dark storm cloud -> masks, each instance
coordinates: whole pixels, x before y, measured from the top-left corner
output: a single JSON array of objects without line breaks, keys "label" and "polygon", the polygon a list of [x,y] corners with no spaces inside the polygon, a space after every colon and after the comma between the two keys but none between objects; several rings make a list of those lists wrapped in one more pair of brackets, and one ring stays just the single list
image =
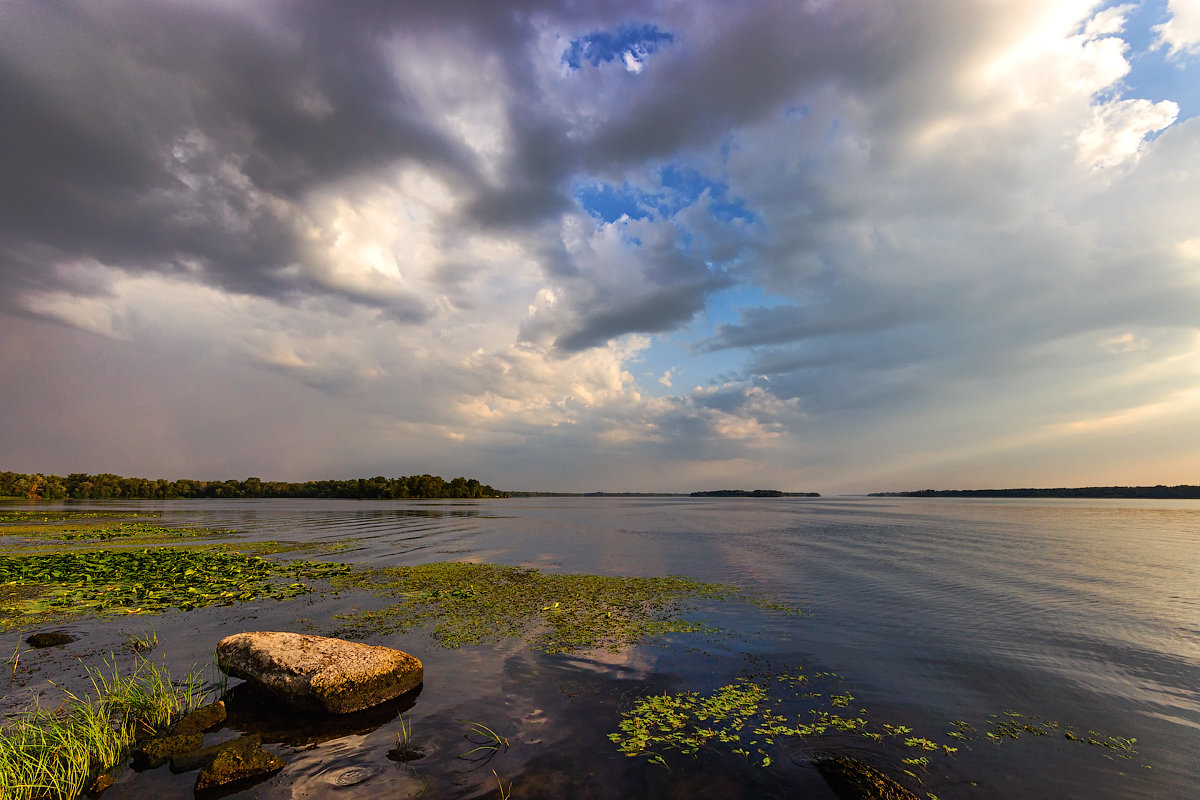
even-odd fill
[{"label": "dark storm cloud", "polygon": [[431,129],[387,63],[381,39],[409,21],[366,4],[315,5],[305,15],[261,4],[246,14],[209,6],[144,3],[13,3],[0,10],[0,104],[7,120],[0,130],[0,264],[9,285],[45,286],[58,280],[46,264],[92,258],[127,269],[172,271],[182,261],[202,270],[205,281],[239,291],[276,296],[315,290],[281,271],[308,258],[301,235],[304,195],[314,188],[407,159],[470,182],[471,165],[459,146]]},{"label": "dark storm cloud", "polygon": [[792,343],[808,339],[841,336],[854,336],[891,328],[927,317],[912,305],[902,303],[894,298],[876,298],[870,307],[848,302],[828,303],[818,307],[790,305],[741,309],[740,320],[736,325],[728,324],[719,326],[713,339],[703,345],[703,349],[712,350]]},{"label": "dark storm cloud", "polygon": [[778,111],[779,104],[794,96],[802,87],[815,87],[825,80],[864,86],[881,82],[893,65],[896,49],[884,46],[884,36],[902,34],[909,22],[882,19],[887,14],[870,16],[859,3],[844,3],[812,13],[802,5],[776,6],[764,13],[747,5],[740,11],[723,9],[704,39],[696,36],[677,48],[666,48],[655,65],[656,81],[634,94],[624,111],[594,137],[589,150],[589,162],[594,166],[668,156],[687,146],[707,142],[728,133],[730,129]]},{"label": "dark storm cloud", "polygon": [[555,347],[567,353],[603,345],[608,341],[630,332],[653,333],[670,330],[688,322],[704,305],[705,298],[711,289],[708,285],[692,286],[677,286],[635,298],[623,298],[610,304],[592,301],[574,324],[578,325],[554,340]]}]

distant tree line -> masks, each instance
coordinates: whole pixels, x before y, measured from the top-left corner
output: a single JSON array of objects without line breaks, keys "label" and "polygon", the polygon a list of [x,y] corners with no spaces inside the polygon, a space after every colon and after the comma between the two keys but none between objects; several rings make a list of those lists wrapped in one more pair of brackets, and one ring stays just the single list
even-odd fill
[{"label": "distant tree line", "polygon": [[1010,489],[943,490],[926,489],[917,491],[873,493],[869,496],[908,497],[969,497],[1052,498],[1088,498],[1092,499],[1111,498],[1144,499],[1200,499],[1200,485],[1181,485],[1173,486],[1157,485],[1151,486],[1125,487],[1121,486],[1036,489],[1032,488]]},{"label": "distant tree line", "polygon": [[378,477],[343,480],[308,481],[301,483],[266,481],[253,477],[242,480],[209,481],[185,479],[176,480],[133,478],[106,473],[94,475],[75,473],[66,476],[0,472],[0,496],[30,499],[144,499],[151,500],[185,498],[342,498],[365,499],[465,499],[508,496],[477,480],[460,477],[447,481],[439,476],[426,474],[393,478]]},{"label": "distant tree line", "polygon": [[812,492],[786,492],[778,490],[760,489],[753,490],[733,489],[724,489],[722,490],[703,491],[691,492],[690,497],[746,497],[755,498],[778,497],[820,497],[820,493]]}]

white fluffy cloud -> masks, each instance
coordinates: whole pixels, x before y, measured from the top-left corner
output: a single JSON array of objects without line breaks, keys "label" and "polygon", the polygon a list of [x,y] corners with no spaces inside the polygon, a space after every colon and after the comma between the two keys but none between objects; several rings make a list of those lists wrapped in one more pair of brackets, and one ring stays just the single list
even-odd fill
[{"label": "white fluffy cloud", "polygon": [[1195,0],[1168,0],[1167,6],[1170,16],[1167,21],[1155,27],[1159,43],[1168,47],[1171,55],[1196,54],[1200,49],[1200,3]]}]

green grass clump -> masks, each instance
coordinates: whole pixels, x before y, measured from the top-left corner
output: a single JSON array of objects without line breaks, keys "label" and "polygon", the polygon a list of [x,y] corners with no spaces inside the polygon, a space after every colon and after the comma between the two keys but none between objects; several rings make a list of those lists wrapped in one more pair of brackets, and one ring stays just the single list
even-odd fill
[{"label": "green grass clump", "polygon": [[533,647],[549,654],[601,647],[616,651],[649,637],[668,633],[710,630],[681,616],[685,608],[700,600],[755,599],[735,587],[706,583],[683,577],[631,577],[546,573],[531,568],[461,562],[442,562],[425,565],[353,572],[336,578],[335,586],[365,588],[399,598],[400,602],[381,610],[338,616],[351,622],[352,629],[394,633],[432,624],[432,637],[446,648],[512,638],[529,638]]},{"label": "green grass clump", "polygon": [[[17,555],[0,554],[0,596],[7,601],[0,611],[0,617],[19,622],[19,616],[73,612],[114,613],[157,612],[173,607],[185,610],[264,598],[284,599],[311,591],[298,578],[322,578],[347,569],[346,565],[304,561],[279,563],[253,556],[211,548],[160,547],[135,549],[78,551]],[[37,587],[37,592],[17,592],[18,587]]]},{"label": "green grass clump", "polygon": [[90,671],[94,694],[81,697],[68,691],[58,709],[36,707],[18,714],[0,729],[0,797],[10,800],[69,800],[82,794],[97,775],[119,764],[129,755],[139,731],[160,731],[204,702],[201,679],[194,673],[177,683],[165,669],[144,661],[130,674],[122,675],[109,663],[109,672]]}]

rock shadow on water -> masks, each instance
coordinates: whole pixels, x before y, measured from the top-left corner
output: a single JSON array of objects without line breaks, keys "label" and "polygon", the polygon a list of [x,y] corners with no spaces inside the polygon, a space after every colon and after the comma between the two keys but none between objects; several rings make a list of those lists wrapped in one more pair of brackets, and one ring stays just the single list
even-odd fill
[{"label": "rock shadow on water", "polygon": [[347,736],[368,734],[388,723],[414,706],[421,692],[421,686],[405,694],[365,710],[343,714],[327,714],[295,708],[280,701],[268,692],[250,683],[242,683],[226,692],[224,698],[227,708],[226,726],[249,735],[259,735],[264,743],[285,745],[300,749]]}]

